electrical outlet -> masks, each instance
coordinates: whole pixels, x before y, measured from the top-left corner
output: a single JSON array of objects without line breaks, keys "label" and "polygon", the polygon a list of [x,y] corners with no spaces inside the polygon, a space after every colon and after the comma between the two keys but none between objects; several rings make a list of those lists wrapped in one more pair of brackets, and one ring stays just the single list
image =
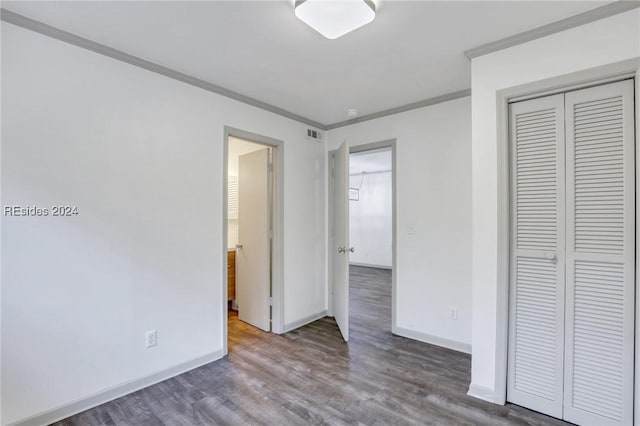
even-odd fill
[{"label": "electrical outlet", "polygon": [[416,235],[416,226],[414,224],[410,224],[407,228],[407,234],[410,235]]},{"label": "electrical outlet", "polygon": [[458,318],[458,313],[456,308],[451,308],[449,314],[449,319],[453,320],[457,320]]},{"label": "electrical outlet", "polygon": [[157,345],[157,334],[156,330],[151,330],[146,332],[146,347],[148,348],[153,347]]}]

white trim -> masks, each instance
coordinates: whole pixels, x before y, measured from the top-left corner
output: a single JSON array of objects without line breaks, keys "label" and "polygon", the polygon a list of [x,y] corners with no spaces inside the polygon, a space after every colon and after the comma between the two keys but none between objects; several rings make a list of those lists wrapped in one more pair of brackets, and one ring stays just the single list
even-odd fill
[{"label": "white trim", "polygon": [[[495,367],[494,402],[502,405],[506,403],[507,380],[508,329],[509,259],[510,216],[509,211],[509,148],[508,125],[508,104],[510,100],[538,93],[548,93],[559,92],[568,87],[574,90],[581,87],[588,87],[599,81],[609,81],[616,77],[623,79],[631,73],[640,74],[640,57],[627,60],[521,85],[497,91],[497,117],[498,189],[497,198],[498,208],[497,289]],[[636,337],[636,357],[640,349],[640,341]],[[637,407],[640,392],[636,392],[634,397]],[[638,146],[638,132],[636,128],[636,146]],[[636,275],[636,288],[638,288],[638,275]],[[639,107],[636,103],[636,115]],[[636,391],[639,385],[636,380]],[[638,233],[636,239],[636,248],[638,240]],[[636,420],[636,424],[640,424],[640,420]]]},{"label": "white trim", "polygon": [[393,334],[430,344],[461,352],[468,354],[471,354],[471,344],[452,340],[428,334],[418,331],[396,326],[393,330]]},{"label": "white trim", "polygon": [[7,426],[36,426],[47,425],[58,421],[116,399],[139,390],[166,380],[202,366],[217,360],[223,357],[223,351],[219,350],[177,365],[137,379],[100,391],[89,396],[76,401],[17,421],[6,425]]},{"label": "white trim", "polygon": [[393,270],[392,266],[380,265],[375,264],[371,264],[356,262],[350,262],[349,265],[352,266],[356,266],[374,268],[378,269]]},{"label": "white trim", "polygon": [[503,405],[499,401],[500,398],[496,398],[495,393],[490,389],[483,386],[478,385],[471,383],[468,390],[467,395],[489,402]]},{"label": "white trim", "polygon": [[327,310],[324,310],[316,314],[311,315],[284,325],[284,333],[286,333],[293,330],[318,320],[327,316]]}]

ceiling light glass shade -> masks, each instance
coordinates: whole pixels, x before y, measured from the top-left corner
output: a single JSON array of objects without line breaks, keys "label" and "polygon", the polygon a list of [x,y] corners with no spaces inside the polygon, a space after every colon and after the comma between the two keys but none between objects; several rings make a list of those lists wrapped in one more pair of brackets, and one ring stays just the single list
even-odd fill
[{"label": "ceiling light glass shade", "polygon": [[375,17],[375,6],[371,0],[298,0],[295,4],[295,13],[298,18],[314,29],[328,39],[335,39],[373,21]]}]

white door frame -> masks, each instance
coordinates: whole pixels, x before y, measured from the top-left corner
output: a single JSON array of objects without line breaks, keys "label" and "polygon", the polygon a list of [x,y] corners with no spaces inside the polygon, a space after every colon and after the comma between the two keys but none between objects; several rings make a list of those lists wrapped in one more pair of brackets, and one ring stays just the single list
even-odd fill
[{"label": "white door frame", "polygon": [[[640,123],[640,109],[637,104],[640,97],[640,59],[632,59],[611,64],[497,91],[497,113],[498,191],[497,203],[498,221],[497,297],[496,318],[496,356],[494,394],[494,403],[506,404],[509,315],[510,247],[510,197],[509,110],[508,106],[510,102],[554,94],[628,78],[635,78],[635,98],[636,126]],[[640,368],[636,367],[635,372],[634,413],[634,424],[640,425]],[[640,366],[640,315],[636,315],[635,330],[635,352],[636,366]],[[639,278],[640,272],[640,252],[636,249],[636,307],[640,306]],[[636,165],[640,163],[640,133],[636,127]],[[636,173],[636,188],[640,187],[640,173]],[[640,231],[636,225],[636,248],[640,237]],[[636,223],[638,212],[638,197],[636,197]]]},{"label": "white door frame", "polygon": [[228,241],[228,165],[229,137],[234,137],[273,148],[273,207],[272,217],[273,230],[271,267],[272,273],[272,319],[271,328],[273,333],[280,334],[284,332],[284,217],[284,152],[283,141],[227,126],[225,126],[223,141],[223,179],[222,252],[222,281],[223,285],[222,298],[222,321],[223,355],[228,354],[228,280],[227,263]]},{"label": "white door frame", "polygon": [[[396,334],[396,323],[397,314],[396,303],[397,299],[396,294],[396,279],[397,273],[396,250],[396,202],[397,198],[396,171],[396,138],[371,143],[349,146],[349,154],[386,148],[391,148],[392,158],[392,302],[392,321],[391,332]],[[334,246],[332,237],[333,229],[333,190],[332,157],[335,151],[328,151],[328,175],[329,179],[328,192],[328,250],[327,255],[329,284],[328,285],[328,305],[327,316],[333,316],[332,295],[333,288],[332,275],[332,262]]]}]

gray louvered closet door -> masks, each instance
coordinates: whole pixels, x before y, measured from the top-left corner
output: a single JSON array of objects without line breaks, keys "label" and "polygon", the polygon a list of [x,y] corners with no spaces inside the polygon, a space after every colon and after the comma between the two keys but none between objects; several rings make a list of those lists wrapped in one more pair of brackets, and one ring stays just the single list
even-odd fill
[{"label": "gray louvered closet door", "polygon": [[538,411],[582,425],[625,425],[633,423],[635,276],[635,176],[633,80],[619,82],[516,103],[510,105],[511,167],[511,267],[508,375],[508,400]]},{"label": "gray louvered closet door", "polygon": [[632,80],[566,93],[567,196],[567,244],[566,345],[564,418],[575,423],[598,425],[629,425],[633,423],[635,234],[634,112]]},{"label": "gray louvered closet door", "polygon": [[562,417],[563,380],[564,264],[557,261],[564,255],[564,95],[556,95],[510,105],[511,125],[511,166],[512,174],[511,197],[512,203],[510,320],[508,390],[508,399],[513,402],[556,417]]}]

